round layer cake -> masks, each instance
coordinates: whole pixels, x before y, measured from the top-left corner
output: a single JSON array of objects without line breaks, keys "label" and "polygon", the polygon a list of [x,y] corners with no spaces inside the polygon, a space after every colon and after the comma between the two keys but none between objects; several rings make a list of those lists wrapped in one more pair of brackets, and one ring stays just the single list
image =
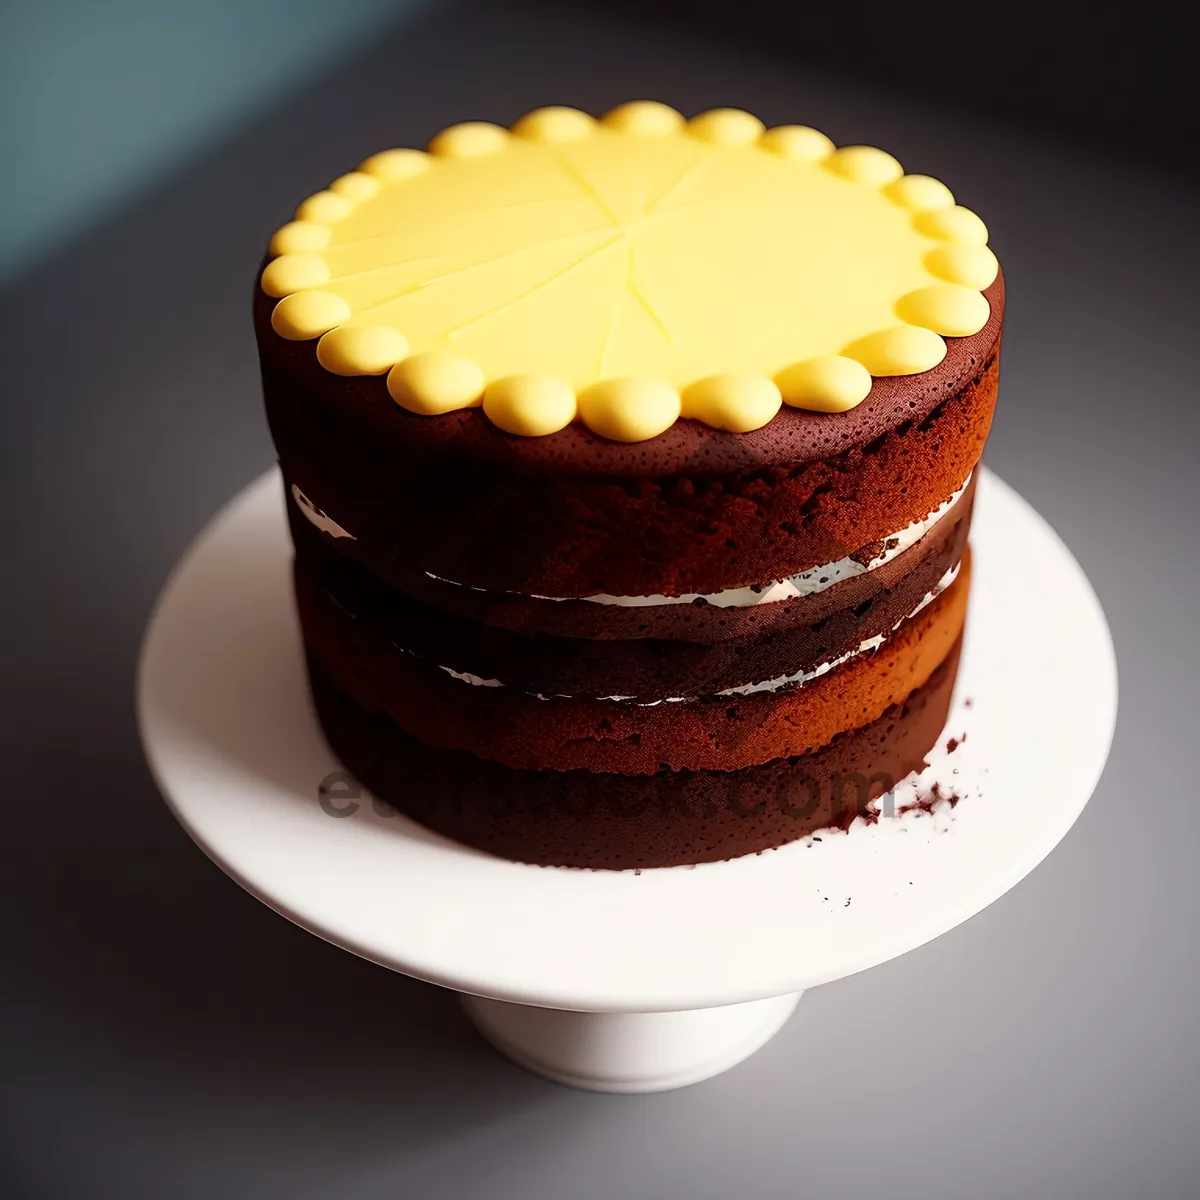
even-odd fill
[{"label": "round layer cake", "polygon": [[508,129],[476,122],[445,129],[425,150],[384,150],[305,201],[274,237],[256,289],[255,315],[267,412],[283,472],[295,552],[296,593],[317,713],[334,751],[372,792],[435,830],[494,853],[534,863],[612,868],[679,865],[761,851],[864,814],[872,801],[922,764],[947,718],[966,610],[973,478],[995,407],[1004,288],[982,221],[939,183],[872,147],[836,147],[807,126],[767,129],[749,113],[720,109],[687,120],[664,104],[632,103],[596,119],[570,108],[538,109]]}]

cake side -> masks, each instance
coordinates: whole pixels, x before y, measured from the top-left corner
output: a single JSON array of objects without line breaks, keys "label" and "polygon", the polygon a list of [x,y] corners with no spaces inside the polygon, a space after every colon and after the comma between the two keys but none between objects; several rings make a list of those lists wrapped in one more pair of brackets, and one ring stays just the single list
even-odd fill
[{"label": "cake side", "polygon": [[922,765],[948,713],[966,620],[975,477],[995,406],[1005,289],[983,222],[944,187],[871,147],[836,147],[816,131],[793,125],[768,131],[750,114],[718,109],[688,121],[666,106],[637,102],[595,119],[571,109],[539,109],[507,129],[477,121],[443,131],[423,150],[383,151],[304,202],[272,240],[253,306],[268,421],[279,455],[295,556],[295,593],[317,714],[336,753],[369,789],[433,829],[492,852],[529,862],[613,868],[676,865],[756,852],[866,816],[872,801]]}]

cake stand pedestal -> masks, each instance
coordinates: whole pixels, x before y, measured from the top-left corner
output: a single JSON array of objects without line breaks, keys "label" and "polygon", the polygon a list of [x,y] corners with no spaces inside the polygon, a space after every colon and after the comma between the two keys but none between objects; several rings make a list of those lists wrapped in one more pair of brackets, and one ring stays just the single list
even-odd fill
[{"label": "cake stand pedestal", "polygon": [[627,1093],[668,1090],[711,1078],[751,1055],[773,1037],[796,1008],[801,992],[725,1006],[662,1013],[594,1013],[542,1008],[465,995],[462,1004],[473,1023],[496,1048],[519,1065],[559,1083],[592,1090]]},{"label": "cake stand pedestal", "polygon": [[342,771],[323,741],[310,709],[290,588],[290,555],[280,479],[273,470],[234,499],[197,540],[170,578],[147,631],[139,672],[138,712],[147,759],[175,816],[218,865],[264,903],[328,941],[395,970],[457,990],[475,1026],[509,1058],[558,1082],[604,1091],[656,1091],[692,1083],[726,1070],[761,1047],[787,1019],[804,989],[874,966],[934,938],[986,907],[1032,870],[1064,836],[1085,805],[1103,768],[1115,723],[1117,688],[1112,644],[1102,611],[1081,569],[1045,522],[1007,486],[985,471],[979,481],[973,530],[973,598],[955,705],[927,769],[880,802],[878,820],[730,862],[632,872],[571,870],[507,862],[451,842],[376,802]]}]

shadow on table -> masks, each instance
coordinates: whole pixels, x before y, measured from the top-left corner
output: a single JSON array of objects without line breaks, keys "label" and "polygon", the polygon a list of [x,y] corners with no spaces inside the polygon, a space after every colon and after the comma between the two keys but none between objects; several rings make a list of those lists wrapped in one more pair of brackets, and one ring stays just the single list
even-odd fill
[{"label": "shadow on table", "polygon": [[[389,972],[329,946],[278,917],[227,881],[177,827],[150,780],[124,713],[92,711],[78,702],[64,717],[87,734],[64,756],[59,740],[26,748],[37,772],[19,793],[34,798],[21,815],[32,843],[9,877],[23,898],[7,958],[9,1029],[27,1028],[26,1045],[36,1048],[52,1036],[68,1055],[112,1056],[120,1063],[117,1078],[171,1110],[229,1127],[287,1128],[289,1138],[385,1149],[391,1162],[474,1128],[491,1125],[564,1094],[506,1063],[474,1032],[451,993]],[[29,1062],[14,1062],[14,1081],[26,1071],[40,1082],[48,1072],[31,1048]],[[81,1058],[71,1074],[89,1073]],[[63,1044],[63,1029],[78,1046]]]}]

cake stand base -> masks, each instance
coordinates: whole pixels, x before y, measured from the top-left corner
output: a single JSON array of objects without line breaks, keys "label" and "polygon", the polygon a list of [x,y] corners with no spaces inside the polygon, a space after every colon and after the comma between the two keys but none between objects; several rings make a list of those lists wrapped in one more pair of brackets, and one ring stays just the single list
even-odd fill
[{"label": "cake stand base", "polygon": [[720,1073],[763,1046],[787,1019],[803,990],[862,971],[921,945],[993,903],[1049,854],[1084,808],[1105,761],[1115,720],[1117,688],[1113,650],[1104,617],[1082,571],[1045,523],[1012,491],[983,470],[976,499],[971,613],[951,721],[921,776],[900,783],[868,821],[729,862],[623,872],[538,867],[499,859],[441,837],[373,799],[347,776],[324,742],[311,708],[293,603],[282,482],[274,471],[240,495],[197,541],[166,587],[147,634],[139,674],[138,714],[148,762],[177,819],[215,862],[256,897],[316,935],[379,964],[454,990],[483,1034],[515,1062],[560,1083],[616,1093],[677,1088]]},{"label": "cake stand base", "polygon": [[476,1027],[504,1055],[522,1067],[561,1084],[589,1090],[619,1093],[643,1093],[676,1089],[715,1076],[749,1057],[769,1041],[794,1011],[802,993],[792,993],[761,1000],[713,1008],[653,1013],[592,1013],[540,1008],[473,996],[462,996],[463,1007]]}]

